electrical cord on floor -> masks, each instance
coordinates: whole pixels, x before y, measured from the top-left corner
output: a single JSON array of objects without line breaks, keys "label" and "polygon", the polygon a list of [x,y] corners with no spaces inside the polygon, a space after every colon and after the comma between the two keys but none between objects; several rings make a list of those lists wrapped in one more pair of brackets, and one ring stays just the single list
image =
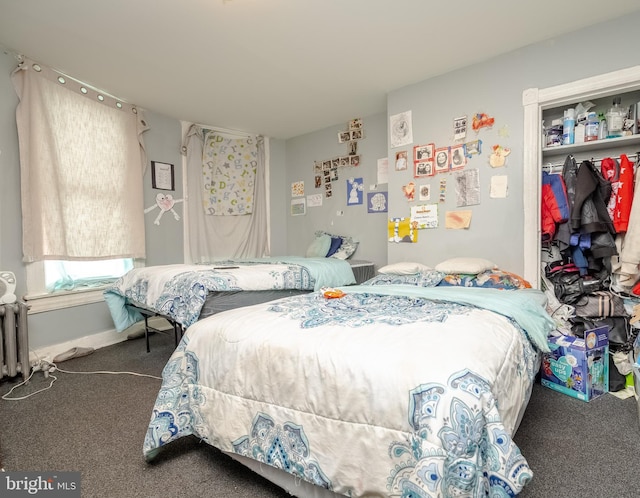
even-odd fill
[{"label": "electrical cord on floor", "polygon": [[[45,360],[40,360],[38,364],[32,368],[32,371],[27,379],[13,387],[11,390],[1,397],[2,400],[15,401],[23,400],[41,392],[50,389],[58,378],[52,373],[56,371],[68,374],[90,375],[97,374],[124,375],[131,375],[141,377],[146,377],[159,380],[163,378],[152,375],[126,371],[73,371],[59,368],[56,364]],[[27,395],[19,397],[9,397],[15,389],[29,382],[33,376],[38,371],[43,371],[45,378],[51,378],[50,385]]]},{"label": "electrical cord on floor", "polygon": [[54,364],[51,364],[54,370],[50,370],[49,373],[56,370],[63,373],[72,374],[101,374],[124,375],[131,375],[135,376],[153,378],[153,379],[162,380],[162,377],[160,377],[148,374],[144,374],[135,372],[121,371],[71,371],[62,369],[58,367]]},{"label": "electrical cord on floor", "polygon": [[11,388],[12,389],[0,398],[8,401],[17,401],[26,399],[34,395],[47,390],[51,388],[58,377],[49,374],[48,376],[52,379],[48,387],[43,388],[27,395],[19,397],[9,397],[13,392],[17,388],[22,386],[29,382],[37,370],[33,369],[28,378]]}]

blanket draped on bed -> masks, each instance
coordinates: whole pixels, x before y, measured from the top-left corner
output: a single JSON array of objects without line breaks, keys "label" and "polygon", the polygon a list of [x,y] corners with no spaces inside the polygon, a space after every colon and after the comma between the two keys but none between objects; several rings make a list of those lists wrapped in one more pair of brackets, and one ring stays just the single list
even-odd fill
[{"label": "blanket draped on bed", "polygon": [[132,269],[103,292],[117,331],[121,332],[143,318],[140,312],[126,305],[132,301],[169,317],[186,328],[197,320],[209,291],[226,291],[290,289],[307,290],[318,290],[322,287],[332,287],[354,284],[355,280],[351,266],[344,260],[321,258],[279,257],[237,261],[224,261],[209,265],[186,265],[182,264],[154,266]]},{"label": "blanket draped on bed", "polygon": [[320,292],[265,303],[206,318],[191,326],[163,370],[163,379],[142,449],[147,459],[153,458],[164,444],[191,434],[227,452],[242,455],[282,470],[321,487],[350,496],[438,497],[455,496],[516,496],[530,480],[533,473],[512,439],[539,366],[539,353],[533,342],[549,325],[541,291],[462,290],[352,286],[343,299],[325,299]]}]

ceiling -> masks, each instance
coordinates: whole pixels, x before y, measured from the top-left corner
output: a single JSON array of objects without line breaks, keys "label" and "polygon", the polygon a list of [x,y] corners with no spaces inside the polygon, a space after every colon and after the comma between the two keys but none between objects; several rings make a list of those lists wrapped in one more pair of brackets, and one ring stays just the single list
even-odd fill
[{"label": "ceiling", "polygon": [[385,112],[387,92],[559,35],[640,10],[639,0],[583,0],[579,3],[555,0],[518,1],[512,0],[108,0],[99,2],[83,0],[0,0],[0,48],[7,52],[18,53],[55,68],[98,89],[143,108],[181,120],[286,139],[353,119]]}]

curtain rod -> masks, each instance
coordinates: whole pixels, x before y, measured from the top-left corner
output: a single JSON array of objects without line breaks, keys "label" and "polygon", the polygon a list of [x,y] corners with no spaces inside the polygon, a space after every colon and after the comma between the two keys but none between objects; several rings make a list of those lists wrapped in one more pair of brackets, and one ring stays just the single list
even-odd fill
[{"label": "curtain rod", "polygon": [[[564,160],[563,162],[553,163],[547,163],[542,165],[542,169],[551,169],[564,166]],[[609,156],[602,158],[596,158],[582,159],[584,160],[588,160],[594,163],[600,162],[604,159],[609,158],[619,160],[621,156],[619,155],[617,156]],[[633,158],[638,159],[640,152],[636,152],[638,153],[626,154],[627,158],[631,159]],[[572,153],[568,155],[573,157]]]}]

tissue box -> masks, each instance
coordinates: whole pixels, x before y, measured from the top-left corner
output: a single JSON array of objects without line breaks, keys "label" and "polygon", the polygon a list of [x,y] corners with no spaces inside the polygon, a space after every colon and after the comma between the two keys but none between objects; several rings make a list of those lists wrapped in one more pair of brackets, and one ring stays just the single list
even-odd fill
[{"label": "tissue box", "polygon": [[607,392],[609,388],[609,360],[608,327],[604,326],[585,331],[584,338],[569,336],[552,336],[547,339],[551,352],[543,355],[541,370],[541,384],[547,387],[584,401],[589,401],[598,397]]}]

